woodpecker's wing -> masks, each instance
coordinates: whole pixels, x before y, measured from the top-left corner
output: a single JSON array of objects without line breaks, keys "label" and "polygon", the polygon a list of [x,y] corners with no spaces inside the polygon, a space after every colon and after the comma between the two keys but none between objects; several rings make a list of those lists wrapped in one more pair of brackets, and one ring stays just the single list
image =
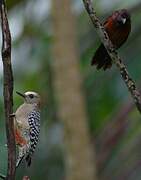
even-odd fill
[{"label": "woodpecker's wing", "polygon": [[39,111],[35,111],[35,110],[31,112],[28,117],[29,127],[30,125],[30,133],[29,131],[30,135],[30,147],[29,152],[26,158],[26,160],[29,167],[31,163],[31,156],[34,152],[38,141],[38,138],[40,130],[40,113]]}]

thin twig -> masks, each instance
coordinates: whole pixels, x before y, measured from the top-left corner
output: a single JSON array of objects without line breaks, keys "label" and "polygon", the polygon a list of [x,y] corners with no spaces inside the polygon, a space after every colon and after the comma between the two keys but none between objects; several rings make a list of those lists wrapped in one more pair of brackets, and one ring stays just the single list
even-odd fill
[{"label": "thin twig", "polygon": [[139,91],[138,91],[134,82],[130,76],[124,64],[119,56],[115,50],[105,30],[103,26],[100,22],[92,5],[92,1],[90,0],[83,0],[84,5],[93,23],[100,38],[112,60],[116,65],[118,67],[123,80],[125,83],[128,89],[131,94],[132,98],[133,98],[137,108],[140,113],[141,113],[141,99]]},{"label": "thin twig", "polygon": [[9,115],[13,113],[13,77],[11,61],[11,36],[8,23],[6,7],[5,2],[4,0],[1,0],[0,3],[1,20],[2,36],[2,56],[3,66],[4,84],[4,93],[3,91],[4,97],[4,102],[5,116],[6,130],[7,138],[8,156],[8,167],[6,180],[14,180],[15,178],[15,161],[16,157],[15,152],[15,140],[14,136],[13,119],[13,118]]},{"label": "thin twig", "polygon": [[6,176],[0,173],[0,178],[2,179],[6,179]]},{"label": "thin twig", "polygon": [[27,176],[25,176],[24,175],[23,180],[29,180],[31,179]]}]

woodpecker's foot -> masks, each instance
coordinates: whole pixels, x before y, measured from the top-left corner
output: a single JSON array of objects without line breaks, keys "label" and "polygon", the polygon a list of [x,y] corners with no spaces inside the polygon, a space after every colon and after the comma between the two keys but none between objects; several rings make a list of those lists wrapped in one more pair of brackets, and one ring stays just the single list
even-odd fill
[{"label": "woodpecker's foot", "polygon": [[10,114],[10,117],[15,117],[15,113],[11,113],[13,114]]}]

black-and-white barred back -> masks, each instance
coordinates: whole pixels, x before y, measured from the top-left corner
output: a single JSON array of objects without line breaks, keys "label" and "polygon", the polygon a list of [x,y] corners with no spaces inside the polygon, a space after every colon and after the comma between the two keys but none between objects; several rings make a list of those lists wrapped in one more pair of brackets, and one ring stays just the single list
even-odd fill
[{"label": "black-and-white barred back", "polygon": [[31,112],[28,117],[28,120],[30,128],[30,146],[29,151],[27,155],[26,160],[29,166],[31,163],[31,157],[34,152],[39,138],[40,128],[40,111],[37,111],[35,110]]}]

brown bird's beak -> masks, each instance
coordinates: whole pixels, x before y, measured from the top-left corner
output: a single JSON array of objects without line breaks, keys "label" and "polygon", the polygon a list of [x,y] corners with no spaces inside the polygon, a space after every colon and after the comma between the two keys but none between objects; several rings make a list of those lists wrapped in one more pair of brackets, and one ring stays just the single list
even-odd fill
[{"label": "brown bird's beak", "polygon": [[25,95],[21,93],[16,91],[17,94],[24,98],[25,98]]},{"label": "brown bird's beak", "polygon": [[127,19],[126,18],[122,18],[122,23],[125,24]]}]

